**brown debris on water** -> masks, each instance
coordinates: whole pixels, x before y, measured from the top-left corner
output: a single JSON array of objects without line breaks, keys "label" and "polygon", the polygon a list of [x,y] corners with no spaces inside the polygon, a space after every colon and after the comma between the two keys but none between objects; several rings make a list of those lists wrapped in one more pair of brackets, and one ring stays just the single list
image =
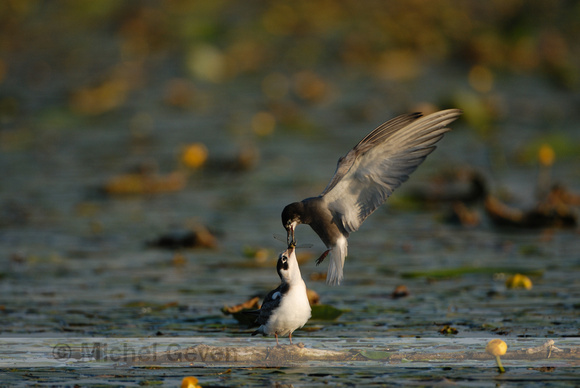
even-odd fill
[{"label": "brown debris on water", "polygon": [[447,220],[450,222],[459,224],[466,227],[472,227],[480,225],[481,221],[480,213],[477,210],[469,208],[464,202],[454,202],[452,206],[451,213],[447,216]]},{"label": "brown debris on water", "polygon": [[441,334],[447,335],[449,334],[454,335],[458,334],[459,330],[454,327],[448,326],[450,325],[446,325],[440,329],[439,332]]},{"label": "brown debris on water", "polygon": [[392,299],[397,299],[409,296],[410,294],[409,290],[406,285],[397,285],[391,294]]},{"label": "brown debris on water", "polygon": [[555,197],[553,200],[555,202],[559,200],[563,203],[572,206],[580,206],[580,194],[569,191],[566,187],[559,185],[554,185],[549,195]]},{"label": "brown debris on water", "polygon": [[[224,315],[232,315],[240,324],[244,324],[250,327],[257,326],[256,322],[256,317],[247,313],[251,311],[255,311],[261,309],[261,299],[259,296],[255,296],[243,302],[232,306],[224,306],[221,310]],[[316,291],[307,288],[307,294],[309,302],[311,306],[320,306],[320,297]]]},{"label": "brown debris on water", "polygon": [[176,171],[163,175],[157,172],[158,168],[156,162],[144,162],[135,167],[127,173],[111,177],[103,184],[103,189],[107,194],[114,195],[129,195],[152,194],[179,191],[183,189],[187,182],[187,176],[182,172]]},{"label": "brown debris on water", "polygon": [[319,294],[315,291],[310,289],[307,289],[307,295],[309,302],[311,306],[320,304],[320,298]]},{"label": "brown debris on water", "polygon": [[196,225],[191,228],[185,229],[177,229],[169,232],[151,241],[147,242],[147,246],[157,248],[169,249],[171,250],[187,248],[199,248],[216,249],[218,245],[216,236],[206,227],[202,225]]},{"label": "brown debris on water", "polygon": [[541,228],[550,227],[569,228],[577,226],[577,216],[571,207],[557,200],[558,197],[549,195],[547,199],[537,204],[534,208],[527,210],[513,208],[503,203],[498,199],[492,196],[488,196],[485,201],[485,210],[492,220],[497,226],[504,226],[524,228]]},{"label": "brown debris on water", "polygon": [[258,311],[261,308],[260,297],[256,296],[242,303],[232,306],[224,306],[221,311],[226,315],[232,315],[235,320],[240,324],[247,326],[248,328],[258,326],[257,321],[256,323],[257,315],[250,313]]},{"label": "brown debris on water", "polygon": [[415,184],[409,192],[408,196],[413,200],[424,203],[454,203],[458,202],[470,204],[483,200],[487,194],[488,190],[488,184],[484,176],[479,172],[470,168],[463,168],[449,171],[444,171],[433,178],[429,183],[421,184]]},{"label": "brown debris on water", "polygon": [[260,309],[260,297],[256,296],[242,303],[232,306],[225,306],[222,308],[222,312],[227,315],[234,314],[240,312],[244,310],[255,310]]}]

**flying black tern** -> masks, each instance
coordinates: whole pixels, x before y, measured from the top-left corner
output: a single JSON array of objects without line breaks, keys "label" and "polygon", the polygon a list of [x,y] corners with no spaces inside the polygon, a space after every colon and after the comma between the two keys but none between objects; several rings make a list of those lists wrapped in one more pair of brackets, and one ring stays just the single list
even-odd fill
[{"label": "flying black tern", "polygon": [[392,193],[395,189],[408,179],[410,175],[436,147],[435,145],[450,129],[446,127],[463,113],[458,109],[447,109],[424,116],[420,113],[405,114],[394,118],[381,125],[371,132],[343,157],[339,158],[336,170],[330,182],[320,195],[287,205],[282,212],[282,222],[287,232],[288,244],[295,243],[294,231],[297,224],[309,224],[328,248],[317,261],[318,266],[330,253],[330,261],[327,274],[327,283],[335,285],[342,281],[344,261],[347,254],[347,239],[350,233],[358,230],[365,219],[377,209]]}]

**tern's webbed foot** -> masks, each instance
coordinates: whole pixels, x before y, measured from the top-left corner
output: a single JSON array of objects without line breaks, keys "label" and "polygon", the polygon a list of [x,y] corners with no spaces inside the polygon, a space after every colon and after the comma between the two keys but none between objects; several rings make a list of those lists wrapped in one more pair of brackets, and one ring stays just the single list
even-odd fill
[{"label": "tern's webbed foot", "polygon": [[322,253],[322,255],[316,260],[316,264],[317,266],[323,262],[326,257],[329,254],[330,250],[331,249],[329,249]]}]

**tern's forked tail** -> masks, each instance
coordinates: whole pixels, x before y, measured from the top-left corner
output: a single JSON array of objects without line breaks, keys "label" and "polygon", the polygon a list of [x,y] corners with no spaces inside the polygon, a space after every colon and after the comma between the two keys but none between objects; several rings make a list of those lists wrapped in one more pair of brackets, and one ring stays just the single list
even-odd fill
[{"label": "tern's forked tail", "polygon": [[337,242],[335,246],[331,247],[329,254],[329,265],[327,273],[327,277],[326,282],[330,285],[339,285],[343,278],[343,270],[345,258],[346,258],[348,249],[347,248],[348,245],[346,237],[341,237]]}]

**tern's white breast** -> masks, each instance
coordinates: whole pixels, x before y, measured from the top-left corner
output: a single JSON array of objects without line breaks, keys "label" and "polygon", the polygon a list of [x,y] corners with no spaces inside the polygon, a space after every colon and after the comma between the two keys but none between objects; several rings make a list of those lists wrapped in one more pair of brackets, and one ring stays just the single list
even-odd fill
[{"label": "tern's white breast", "polygon": [[278,308],[273,311],[266,325],[263,326],[265,334],[271,335],[275,333],[281,336],[287,336],[295,330],[305,325],[311,315],[311,308],[307,296],[305,282],[301,278],[297,281],[293,282],[288,292],[282,296],[282,300]]}]

